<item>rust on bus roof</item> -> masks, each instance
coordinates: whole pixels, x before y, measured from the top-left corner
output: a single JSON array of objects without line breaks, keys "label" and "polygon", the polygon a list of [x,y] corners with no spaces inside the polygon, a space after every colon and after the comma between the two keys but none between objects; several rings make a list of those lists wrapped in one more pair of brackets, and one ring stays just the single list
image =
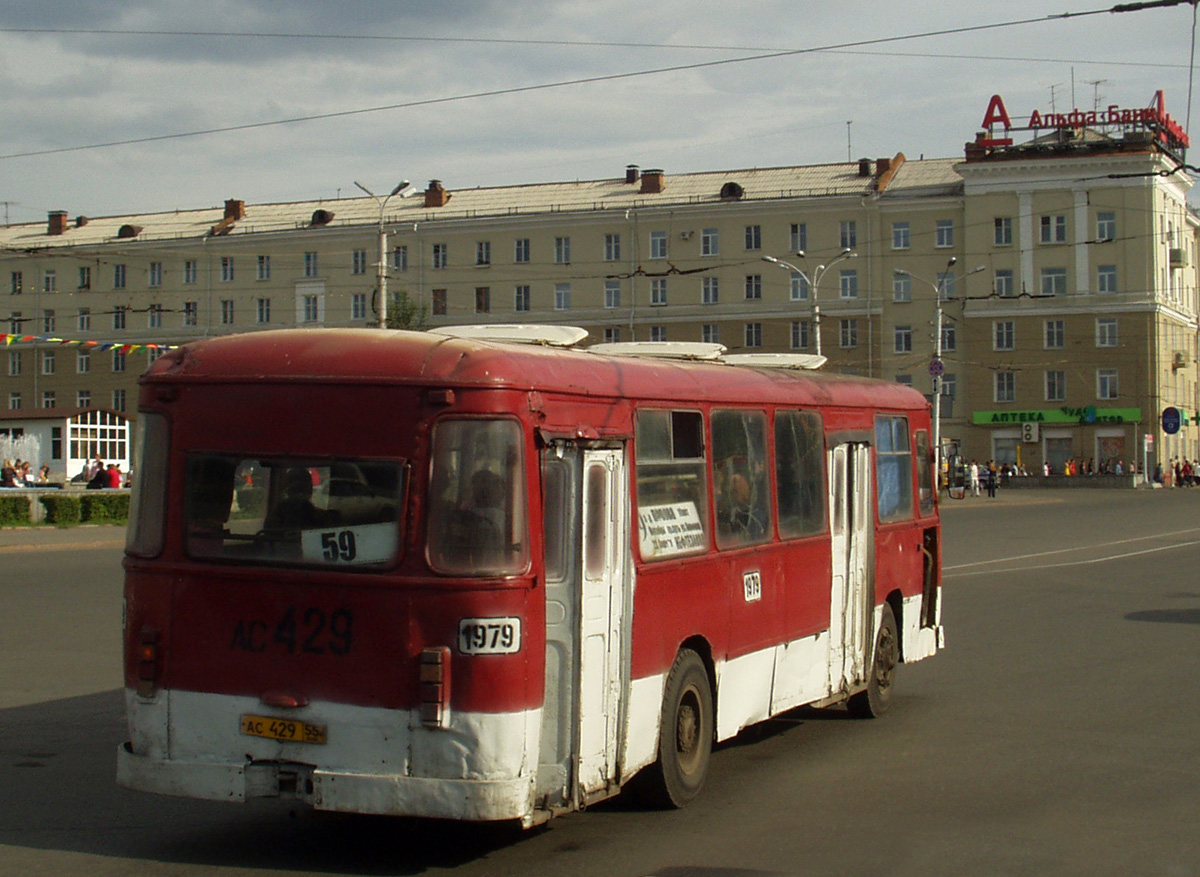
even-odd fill
[{"label": "rust on bus roof", "polygon": [[563,349],[453,337],[423,332],[370,329],[289,329],[221,336],[194,342],[163,354],[140,379],[143,384],[180,383],[283,383],[396,384],[457,387],[485,387],[578,394],[596,398],[638,398],[680,401],[752,400],[769,395],[777,397],[780,384],[787,384],[795,402],[906,409],[927,407],[927,399],[909,386],[877,379],[809,371],[784,370],[718,363],[698,363],[589,353],[585,348]]}]

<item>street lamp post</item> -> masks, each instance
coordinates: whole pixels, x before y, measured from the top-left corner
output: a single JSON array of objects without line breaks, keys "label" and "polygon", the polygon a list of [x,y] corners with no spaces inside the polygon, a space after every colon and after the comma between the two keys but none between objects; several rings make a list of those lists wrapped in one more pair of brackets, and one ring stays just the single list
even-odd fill
[{"label": "street lamp post", "polygon": [[[906,269],[895,269],[895,275],[908,276],[930,286],[935,295],[934,344],[934,353],[930,368],[933,398],[932,402],[933,434],[933,443],[935,450],[936,472],[940,480],[942,455],[941,444],[941,402],[944,366],[942,362],[943,342],[943,314],[942,301],[947,281],[951,279],[948,273],[938,278],[937,282],[916,276]],[[979,266],[960,276],[966,277],[986,270],[986,266]],[[951,257],[946,264],[947,272],[957,263],[957,257]]]},{"label": "street lamp post", "polygon": [[[809,284],[812,300],[812,312],[816,355],[821,356],[820,313],[818,294],[819,284],[825,273],[837,263],[849,258],[855,258],[859,255],[848,248],[844,248],[841,253],[827,264],[818,265],[811,277],[805,271],[790,263],[772,256],[762,255],[762,260],[778,266],[802,277]],[[796,253],[797,258],[806,258],[805,252],[801,250]]]},{"label": "street lamp post", "polygon": [[364,192],[376,202],[379,208],[378,232],[379,236],[377,272],[377,283],[379,298],[379,328],[387,328],[387,268],[386,264],[387,244],[387,232],[384,222],[384,213],[387,202],[392,198],[410,185],[409,181],[403,180],[387,195],[382,197],[377,195],[358,181],[354,181],[355,186]]}]

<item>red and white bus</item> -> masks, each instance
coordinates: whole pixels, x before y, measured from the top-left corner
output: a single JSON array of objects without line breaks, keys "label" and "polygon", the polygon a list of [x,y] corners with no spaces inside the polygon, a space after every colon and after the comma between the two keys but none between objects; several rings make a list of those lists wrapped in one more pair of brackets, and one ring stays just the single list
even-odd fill
[{"label": "red and white bus", "polygon": [[535,823],[613,795],[636,776],[645,794],[667,806],[682,806],[700,792],[713,743],[795,706],[846,704],[858,715],[878,715],[890,704],[896,664],[932,656],[942,646],[939,521],[934,488],[929,404],[918,392],[898,384],[791,368],[788,357],[736,360],[698,347],[573,348],[583,330],[523,327],[538,345],[430,332],[295,330],[222,337],[186,345],[159,358],[140,382],[141,449],[125,565],[124,661],[129,740],[119,748],[118,781],[131,789],[208,799],[293,798],[325,810]]}]

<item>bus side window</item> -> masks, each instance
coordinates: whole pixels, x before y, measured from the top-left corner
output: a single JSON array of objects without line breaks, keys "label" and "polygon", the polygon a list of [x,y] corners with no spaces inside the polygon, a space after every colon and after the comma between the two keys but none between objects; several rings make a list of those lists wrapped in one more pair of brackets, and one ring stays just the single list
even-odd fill
[{"label": "bus side window", "polygon": [[815,412],[781,411],[776,414],[775,431],[776,474],[779,529],[781,538],[793,538],[821,533],[825,528],[824,443],[820,416]]},{"label": "bus side window", "polygon": [[707,525],[707,478],[705,468],[702,414],[697,411],[642,410],[637,413],[635,440],[639,543],[641,557],[648,560],[701,552],[708,548]]},{"label": "bus side window", "polygon": [[912,497],[912,459],[907,417],[880,415],[876,417],[876,478],[879,521],[892,521],[913,518]]},{"label": "bus side window", "polygon": [[770,506],[767,465],[766,416],[762,411],[723,410],[713,412],[711,418],[713,441],[713,487],[716,510],[717,547],[726,548],[766,541],[770,533]]},{"label": "bus side window", "polygon": [[934,494],[932,472],[933,463],[930,450],[929,433],[925,430],[917,430],[915,438],[915,462],[917,473],[919,509],[922,514],[931,514],[934,507]]}]

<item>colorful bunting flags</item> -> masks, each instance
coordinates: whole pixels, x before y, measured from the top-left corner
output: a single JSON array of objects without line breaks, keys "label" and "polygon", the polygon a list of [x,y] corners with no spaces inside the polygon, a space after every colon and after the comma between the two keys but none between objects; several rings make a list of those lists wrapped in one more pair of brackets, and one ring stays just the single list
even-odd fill
[{"label": "colorful bunting flags", "polygon": [[123,354],[135,353],[141,350],[153,350],[164,351],[174,349],[180,345],[174,345],[154,343],[134,344],[123,344],[119,342],[104,342],[89,340],[64,339],[50,336],[22,335],[7,333],[0,333],[0,341],[7,347],[15,343],[39,342],[49,344],[56,344],[67,347],[74,347],[95,348],[102,352],[117,348]]}]

